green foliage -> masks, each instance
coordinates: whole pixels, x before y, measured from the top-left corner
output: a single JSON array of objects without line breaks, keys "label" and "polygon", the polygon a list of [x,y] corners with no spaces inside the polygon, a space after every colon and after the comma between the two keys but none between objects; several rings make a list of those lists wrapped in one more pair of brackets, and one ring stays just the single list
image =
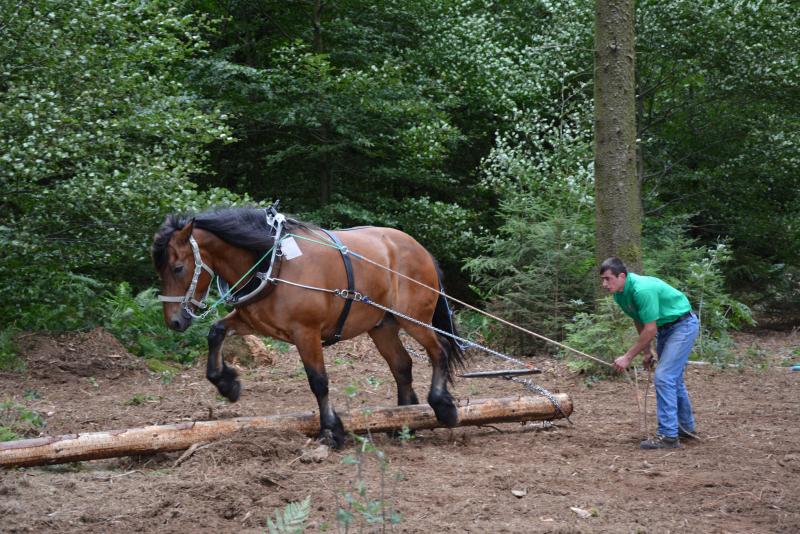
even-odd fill
[{"label": "green foliage", "polygon": [[679,223],[653,224],[648,230],[648,253],[645,257],[645,271],[661,278],[687,295],[700,320],[701,333],[696,343],[695,350],[703,360],[720,361],[728,357],[732,343],[726,331],[755,324],[750,309],[744,304],[733,298],[726,289],[722,268],[733,256],[730,246],[721,241],[711,248],[699,247],[696,239],[689,238],[683,224]]},{"label": "green foliage", "polygon": [[432,200],[426,195],[414,198],[380,199],[371,202],[370,208],[363,208],[352,203],[352,198],[334,194],[334,202],[322,209],[309,212],[306,216],[324,226],[357,226],[364,225],[385,226],[405,230],[429,250],[436,259],[441,262],[457,263],[472,253],[475,241],[475,228],[477,221],[475,214],[456,203],[447,203]]},{"label": "green foliage", "polygon": [[104,298],[104,326],[118,338],[128,350],[137,355],[148,359],[163,360],[172,360],[182,363],[192,363],[198,354],[206,353],[208,328],[213,320],[212,315],[204,320],[197,320],[184,332],[179,333],[169,330],[164,323],[162,304],[156,298],[157,291],[153,288],[147,289],[134,296],[129,284],[123,282],[117,286],[116,291]]},{"label": "green foliage", "polygon": [[[549,337],[562,337],[564,322],[591,301],[594,280],[587,276],[593,266],[591,226],[585,217],[574,214],[551,213],[547,210],[531,202],[504,205],[501,211],[507,217],[500,236],[482,241],[486,254],[467,263],[466,267],[477,282],[489,292],[491,311],[505,319]],[[529,351],[535,342],[530,337],[515,330],[503,329],[499,337],[508,346],[520,351]]]},{"label": "green foliage", "polygon": [[[564,343],[568,346],[598,358],[609,363],[626,352],[634,343],[638,336],[629,317],[624,314],[610,295],[598,301],[595,313],[582,312],[575,315],[570,323],[565,326],[567,333]],[[588,375],[609,374],[610,368],[579,356],[569,351],[562,351],[561,355],[569,360],[573,369],[586,371]]]},{"label": "green foliage", "polygon": [[731,329],[737,329],[745,325],[755,325],[749,308],[744,304],[734,299],[727,293],[721,269],[723,264],[732,259],[732,250],[724,243],[718,243],[716,247],[707,249],[707,255],[699,261],[692,264],[685,283],[686,291],[691,300],[696,303],[700,320],[703,327],[713,335],[717,333]]},{"label": "green foliage", "polygon": [[[3,309],[10,314],[15,310],[14,314],[6,318],[18,327],[30,330],[81,330],[89,328],[97,324],[102,314],[100,296],[109,288],[108,284],[88,276],[48,269],[32,269],[28,266],[8,272],[9,278],[5,279],[6,284],[13,281],[21,282],[20,277],[31,275],[32,279],[25,280],[26,285],[17,286],[8,306]],[[14,258],[7,258],[7,263],[0,265],[0,273],[6,268],[13,268]],[[0,287],[5,282],[0,281]]]},{"label": "green foliage", "polygon": [[25,367],[25,361],[20,358],[18,352],[18,348],[14,340],[15,336],[19,334],[19,330],[13,327],[0,330],[0,371],[22,371]]},{"label": "green foliage", "polygon": [[[495,146],[482,163],[482,186],[500,196],[499,228],[492,236],[477,240],[482,254],[464,265],[490,304],[490,309],[505,319],[552,338],[564,337],[563,324],[578,311],[583,311],[593,298],[594,280],[589,274],[594,264],[593,251],[594,240],[592,194],[590,108],[578,100],[565,103],[557,124],[540,112],[514,110],[514,125],[497,137]],[[503,329],[499,335],[508,347],[525,352],[542,345],[516,330]]]},{"label": "green foliage", "polygon": [[17,403],[7,397],[0,404],[0,441],[7,441],[36,436],[43,430],[46,425],[45,419],[37,412]]},{"label": "green foliage", "polygon": [[275,521],[273,522],[272,518],[267,518],[267,524],[270,534],[301,534],[305,529],[305,524],[310,514],[310,496],[308,496],[302,501],[288,503],[282,512],[279,510],[275,510]]},{"label": "green foliage", "polygon": [[[593,3],[585,0],[538,0],[526,3],[483,0],[375,2],[356,0],[326,4],[315,33],[310,2],[111,1],[0,0],[0,213],[0,289],[6,297],[0,319],[21,329],[84,329],[101,322],[105,310],[101,296],[125,279],[137,291],[154,282],[147,255],[151,236],[164,214],[242,200],[282,198],[286,209],[325,226],[388,225],[407,230],[441,260],[451,281],[466,261],[480,294],[525,324],[561,336],[558,325],[592,298],[577,274],[591,249],[593,202],[592,133]],[[713,333],[747,322],[748,312],[727,295],[754,305],[754,310],[790,317],[800,301],[800,93],[800,11],[789,1],[713,2],[643,0],[637,3],[637,92],[645,219],[682,217],[695,244],[683,246],[684,232],[675,235],[678,266],[656,259],[649,271],[675,281],[703,306],[704,323]],[[117,331],[144,355],[173,351],[151,333],[124,333],[121,321]],[[644,253],[671,255],[667,243]],[[573,250],[558,249],[561,241],[573,243]]]},{"label": "green foliage", "polygon": [[57,0],[3,1],[4,36],[1,40],[0,143],[5,149],[0,161],[0,206],[4,215],[0,235],[0,288],[9,300],[3,308],[4,319],[15,318],[21,328],[83,328],[97,320],[91,303],[108,280],[130,279],[139,282],[152,278],[147,251],[153,229],[170,208],[188,206],[217,193],[199,195],[187,177],[203,171],[204,145],[216,139],[230,139],[220,112],[202,100],[186,85],[186,62],[202,54],[206,45],[197,35],[197,27],[205,25],[202,18],[183,16],[163,2],[93,0],[68,4]]},{"label": "green foliage", "polygon": [[134,394],[130,400],[126,402],[127,405],[134,406],[139,406],[147,402],[155,402],[157,399],[157,397],[150,395],[138,394]]},{"label": "green foliage", "polygon": [[455,322],[458,326],[461,336],[472,341],[480,343],[492,343],[494,332],[494,320],[481,313],[467,309],[462,309],[455,312]]},{"label": "green foliage", "polygon": [[145,361],[149,370],[159,375],[161,383],[166,384],[171,383],[175,375],[180,369],[161,360],[153,358],[147,358]]},{"label": "green foliage", "polygon": [[401,429],[397,436],[400,441],[404,443],[415,439],[415,433],[411,431],[408,425],[404,424]]},{"label": "green foliage", "polygon": [[648,1],[637,2],[637,60],[637,94],[642,95],[639,118],[645,161],[644,188],[647,208],[665,213],[692,214],[693,234],[702,238],[704,246],[713,246],[720,236],[732,239],[734,259],[723,267],[730,287],[753,302],[770,300],[784,309],[799,290],[797,277],[787,287],[784,268],[800,264],[800,242],[797,223],[800,218],[800,177],[796,171],[800,158],[800,73],[796,59],[800,54],[800,12],[794,3],[781,0],[757,2],[695,2],[690,0]]},{"label": "green foliage", "polygon": [[[402,518],[386,495],[386,475],[390,465],[385,453],[376,447],[370,437],[357,436],[353,434],[352,436],[356,443],[355,454],[349,454],[344,456],[341,461],[344,465],[352,465],[356,467],[356,476],[351,488],[341,494],[343,502],[336,511],[336,522],[347,532],[351,526],[359,525],[362,531],[365,525],[382,525],[385,530],[385,525],[395,525],[401,522]],[[380,476],[380,485],[377,497],[372,497],[364,477],[364,471],[371,459],[376,463]],[[400,480],[399,473],[394,479]]]}]

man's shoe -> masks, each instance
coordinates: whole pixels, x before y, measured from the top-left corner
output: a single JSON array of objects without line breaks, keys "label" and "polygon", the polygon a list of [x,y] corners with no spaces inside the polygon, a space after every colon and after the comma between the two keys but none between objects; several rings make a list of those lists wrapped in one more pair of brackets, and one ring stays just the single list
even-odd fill
[{"label": "man's shoe", "polygon": [[641,449],[672,449],[681,448],[681,446],[678,437],[668,437],[657,434],[655,437],[641,441],[640,446]]},{"label": "man's shoe", "polygon": [[690,439],[699,439],[697,435],[696,434],[696,430],[691,430],[687,431],[680,427],[679,428],[678,432],[678,436],[679,438]]}]

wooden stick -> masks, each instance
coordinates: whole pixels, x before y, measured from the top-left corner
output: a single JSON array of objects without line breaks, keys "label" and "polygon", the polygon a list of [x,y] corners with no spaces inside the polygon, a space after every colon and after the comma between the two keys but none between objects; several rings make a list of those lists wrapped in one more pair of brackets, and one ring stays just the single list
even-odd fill
[{"label": "wooden stick", "polygon": [[[51,464],[133,455],[184,450],[197,443],[209,442],[248,428],[299,432],[315,437],[319,432],[319,416],[317,411],[264,417],[246,417],[209,421],[200,421],[109,431],[65,435],[0,443],[0,466],[27,466]],[[495,399],[475,399],[463,402],[458,408],[458,426],[478,425],[519,421],[547,420],[562,417],[546,397],[512,397]],[[358,410],[339,413],[345,428],[353,433],[399,431],[405,426],[412,430],[442,427],[429,404]],[[555,394],[565,416],[570,416],[573,406],[568,394]]]}]

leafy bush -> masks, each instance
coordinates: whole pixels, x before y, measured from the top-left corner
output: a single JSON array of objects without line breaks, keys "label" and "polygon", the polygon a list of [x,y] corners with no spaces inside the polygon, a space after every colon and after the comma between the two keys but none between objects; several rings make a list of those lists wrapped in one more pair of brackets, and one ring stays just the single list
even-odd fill
[{"label": "leafy bush", "polygon": [[701,331],[695,346],[695,352],[703,359],[721,363],[730,357],[729,351],[733,343],[727,334],[729,330],[755,324],[750,308],[733,298],[726,289],[722,266],[732,259],[732,252],[728,243],[722,242],[711,248],[697,247],[697,241],[687,236],[684,224],[680,222],[658,227],[656,232],[648,239],[650,252],[644,260],[646,273],[652,273],[685,293],[699,317]]},{"label": "leafy bush", "polygon": [[[44,269],[37,265],[23,265],[13,266],[10,258],[6,258],[7,262],[0,266],[0,277],[8,284],[15,283],[7,306],[3,307],[3,314],[9,316],[0,318],[21,329],[32,330],[64,331],[69,330],[84,330],[96,325],[103,312],[98,299],[108,288],[107,284],[91,277],[68,272]],[[5,283],[0,281],[0,291]]]},{"label": "leafy bush", "polygon": [[454,320],[459,330],[459,334],[463,337],[477,343],[492,343],[495,331],[495,321],[484,314],[467,309],[463,309],[455,312]]},{"label": "leafy bush", "polygon": [[160,360],[173,360],[183,363],[193,362],[197,355],[206,352],[208,328],[213,321],[213,314],[204,320],[197,320],[184,332],[178,333],[168,329],[164,322],[161,302],[157,301],[155,288],[146,289],[134,296],[128,283],[120,283],[113,294],[108,295],[104,302],[106,316],[104,326],[110,331],[133,353],[148,359],[153,358]]},{"label": "leafy bush", "polygon": [[202,55],[205,45],[198,32],[207,26],[202,17],[184,15],[160,2],[89,0],[78,3],[53,0],[34,0],[4,4],[4,38],[0,42],[4,73],[0,102],[3,112],[0,124],[0,204],[4,219],[0,231],[0,290],[7,298],[0,320],[13,320],[21,329],[84,329],[97,321],[95,302],[110,280],[125,280],[141,285],[153,279],[147,252],[152,232],[168,210],[187,207],[216,193],[198,193],[188,177],[204,171],[207,143],[231,141],[224,115],[187,87],[187,62]]},{"label": "leafy bush", "polygon": [[[623,313],[612,297],[608,296],[600,300],[594,313],[582,312],[575,315],[570,323],[564,326],[567,332],[565,344],[609,363],[629,349],[633,344],[638,336],[629,317]],[[571,367],[585,371],[590,375],[610,373],[610,368],[584,358],[569,351],[562,351],[561,354],[570,362],[574,362]]]},{"label": "leafy bush", "polygon": [[[499,237],[487,238],[481,243],[488,253],[468,262],[465,267],[488,295],[490,310],[505,319],[547,336],[559,338],[563,336],[563,324],[578,311],[583,310],[592,295],[594,281],[589,275],[593,266],[591,224],[581,214],[551,213],[540,205],[520,201],[504,205],[502,211],[506,218]],[[506,347],[527,352],[539,344],[526,334],[503,327],[498,327],[498,336]]]}]

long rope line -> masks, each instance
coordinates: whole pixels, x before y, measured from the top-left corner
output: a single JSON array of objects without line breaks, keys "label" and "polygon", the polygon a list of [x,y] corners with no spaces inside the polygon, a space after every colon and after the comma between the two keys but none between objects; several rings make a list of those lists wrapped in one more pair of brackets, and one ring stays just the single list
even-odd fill
[{"label": "long rope line", "polygon": [[[225,301],[231,293],[237,293],[241,288],[235,289],[270,253],[274,247],[289,238],[296,238],[336,249],[343,254],[350,254],[368,263],[392,273],[400,277],[427,289],[478,313],[486,316],[508,326],[608,367],[613,367],[610,363],[520,326],[469,304],[461,300],[445,294],[442,290],[434,288],[426,284],[372,260],[343,246],[327,241],[322,241],[293,233],[289,233],[281,237],[277,243],[272,247],[234,284],[215,302],[200,317],[205,316]],[[276,282],[281,282],[298,287],[328,292],[363,302],[400,316],[405,319],[431,329],[441,334],[462,342],[468,347],[475,347],[501,358],[524,367],[524,362],[456,335],[434,327],[409,316],[404,315],[377,303],[362,295],[355,292],[360,298],[355,299],[350,293],[332,289],[319,288],[281,279],[272,279]],[[546,396],[569,422],[568,417],[563,413],[557,400],[550,392],[528,380],[511,378],[514,381],[522,383],[527,388]],[[638,379],[635,385],[629,375],[625,373],[626,378],[635,388],[637,405],[646,425],[646,414],[643,410],[639,397]],[[312,230],[316,235],[323,237],[317,232]]]},{"label": "long rope line", "polygon": [[[451,296],[426,284],[368,258],[343,246],[330,242],[327,237],[314,231],[315,234],[326,240],[322,241],[296,234],[288,234],[283,238],[293,237],[339,250],[343,254],[350,254],[364,261],[412,282],[472,310],[513,328],[608,367],[614,367],[610,363],[508,321]],[[627,371],[623,374],[634,389],[637,409],[642,419],[643,431],[646,436],[647,426],[646,398],[649,388],[649,372],[644,394],[644,401],[640,397],[640,389],[638,385],[638,375],[634,367],[634,380]],[[523,362],[509,356],[443,331],[438,332],[463,342],[518,365],[525,366]],[[515,381],[520,382],[528,388],[546,395],[560,411],[560,407],[550,393],[546,390],[528,380],[511,378]],[[384,308],[365,298],[364,302]],[[414,321],[419,322],[412,318],[403,317]],[[430,328],[436,329],[429,325],[424,325]]]},{"label": "long rope line", "polygon": [[608,367],[613,367],[610,363],[542,335],[508,321],[490,313],[480,309],[430,286],[392,269],[344,247],[340,247],[334,244],[315,240],[307,237],[294,234],[287,234],[287,237],[291,236],[308,241],[342,250],[362,260],[393,273],[394,274],[441,295],[442,296],[465,307],[532,336],[589,359]]}]

